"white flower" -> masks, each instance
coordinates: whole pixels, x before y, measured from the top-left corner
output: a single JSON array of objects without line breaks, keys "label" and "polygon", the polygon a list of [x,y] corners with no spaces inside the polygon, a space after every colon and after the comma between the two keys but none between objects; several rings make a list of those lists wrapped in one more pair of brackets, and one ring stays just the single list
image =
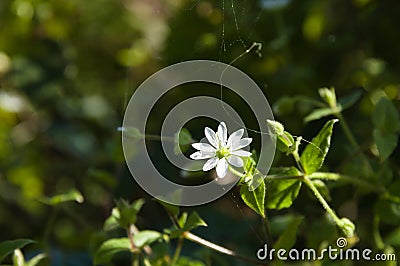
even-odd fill
[{"label": "white flower", "polygon": [[247,146],[252,142],[252,138],[242,138],[245,129],[240,129],[231,134],[228,139],[227,127],[224,122],[221,122],[216,133],[211,129],[207,127],[205,129],[205,135],[210,144],[206,143],[196,143],[192,144],[193,148],[199,150],[191,155],[190,158],[195,160],[208,159],[203,167],[203,171],[209,171],[215,167],[218,177],[222,178],[227,174],[229,165],[239,167],[243,167],[243,161],[241,157],[247,157],[252,156],[250,152],[242,150],[241,149]]}]

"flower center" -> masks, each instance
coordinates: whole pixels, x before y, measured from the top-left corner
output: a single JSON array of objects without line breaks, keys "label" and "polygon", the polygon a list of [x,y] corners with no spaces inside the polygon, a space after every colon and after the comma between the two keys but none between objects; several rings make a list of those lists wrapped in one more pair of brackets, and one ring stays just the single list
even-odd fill
[{"label": "flower center", "polygon": [[224,147],[220,148],[217,152],[217,156],[220,160],[221,159],[225,157],[229,156],[230,153],[228,148]]}]

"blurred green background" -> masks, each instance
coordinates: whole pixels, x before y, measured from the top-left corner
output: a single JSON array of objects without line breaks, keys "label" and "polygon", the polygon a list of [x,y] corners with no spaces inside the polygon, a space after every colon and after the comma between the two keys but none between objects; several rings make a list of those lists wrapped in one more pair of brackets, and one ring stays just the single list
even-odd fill
[{"label": "blurred green background", "polygon": [[[52,256],[52,265],[90,265],[90,256],[106,236],[102,227],[117,198],[135,199],[141,197],[149,198],[130,176],[124,161],[121,144],[121,133],[116,130],[121,125],[126,104],[137,86],[153,73],[171,64],[192,59],[208,59],[228,63],[243,54],[233,65],[244,71],[256,81],[270,101],[277,119],[283,122],[288,130],[311,139],[322,126],[323,120],[304,124],[303,119],[314,107],[306,101],[293,101],[295,95],[318,98],[317,88],[325,86],[334,86],[339,97],[361,91],[362,97],[344,114],[360,144],[372,160],[377,156],[371,147],[372,131],[371,115],[376,98],[385,95],[399,107],[400,75],[400,32],[399,27],[400,1],[352,0],[322,1],[258,0],[99,0],[94,1],[66,0],[0,0],[0,241],[18,238],[31,238],[40,242],[36,249],[46,248]],[[257,217],[233,193],[211,204],[197,208],[210,226],[198,232],[215,241],[251,254],[260,246]],[[366,246],[374,242],[374,237],[368,232],[373,220],[371,201],[375,200],[375,195],[356,194],[351,187],[332,191],[333,204],[340,212],[353,215]],[[271,214],[301,213],[309,222],[303,226],[297,245],[313,245],[322,239],[331,237],[328,228],[325,235],[313,234],[321,227],[328,227],[322,208],[304,192],[291,210]],[[339,127],[334,133],[332,148],[327,161],[330,171],[360,172],[355,158],[345,159],[351,149]],[[138,227],[161,229],[169,224],[168,217],[159,205],[151,201],[143,209]],[[45,197],[67,192],[76,188],[84,197],[84,203],[69,202],[56,208],[45,205],[39,200]],[[398,147],[387,163],[392,167],[391,175],[394,180],[399,178],[398,158],[400,154]],[[383,235],[398,228],[400,217],[388,219],[382,228]],[[183,253],[202,257],[205,250],[189,244]],[[204,124],[194,122],[188,129],[200,139]],[[262,50],[244,53],[254,42],[262,43]],[[178,90],[170,101],[188,96]],[[287,164],[287,159],[277,156],[275,165]],[[234,102],[234,96],[227,95],[226,102]]]}]

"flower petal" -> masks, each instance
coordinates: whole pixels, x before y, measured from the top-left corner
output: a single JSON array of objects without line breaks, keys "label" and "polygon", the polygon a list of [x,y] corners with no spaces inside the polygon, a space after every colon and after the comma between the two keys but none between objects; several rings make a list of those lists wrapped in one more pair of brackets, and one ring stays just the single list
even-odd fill
[{"label": "flower petal", "polygon": [[215,156],[215,153],[207,152],[197,151],[199,152],[196,152],[190,155],[190,158],[194,160],[198,160],[211,158]]},{"label": "flower petal", "polygon": [[223,158],[219,160],[216,167],[216,171],[219,178],[222,178],[227,174],[228,170],[228,163],[225,158]]},{"label": "flower petal", "polygon": [[232,156],[227,157],[228,163],[236,167],[243,167],[243,159],[235,155],[230,155]]},{"label": "flower petal", "polygon": [[231,155],[234,155],[242,157],[248,157],[252,155],[252,153],[247,151],[241,150],[238,150],[231,152]]},{"label": "flower petal", "polygon": [[216,148],[218,148],[218,143],[216,133],[211,129],[207,127],[206,126],[204,132],[207,139],[210,143],[212,145]]},{"label": "flower petal", "polygon": [[217,136],[219,140],[221,145],[225,146],[227,142],[227,128],[224,122],[221,122],[218,127],[217,134]]},{"label": "flower petal", "polygon": [[217,164],[218,163],[219,159],[214,157],[214,158],[209,159],[204,165],[203,167],[203,171],[208,171],[215,167]]},{"label": "flower petal", "polygon": [[244,138],[239,141],[235,143],[234,142],[231,148],[233,150],[237,150],[247,146],[252,142],[252,138]]},{"label": "flower petal", "polygon": [[193,143],[192,146],[194,148],[201,151],[208,152],[214,152],[217,150],[214,147],[207,143]]},{"label": "flower petal", "polygon": [[232,144],[236,143],[240,140],[243,135],[244,131],[244,129],[240,129],[236,131],[230,135],[227,141],[227,145],[228,147],[232,147]]}]

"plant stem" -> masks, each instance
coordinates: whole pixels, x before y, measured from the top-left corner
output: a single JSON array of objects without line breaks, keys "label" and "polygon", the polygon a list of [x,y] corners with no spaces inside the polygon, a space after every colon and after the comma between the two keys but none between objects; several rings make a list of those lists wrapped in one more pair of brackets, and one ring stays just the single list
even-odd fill
[{"label": "plant stem", "polygon": [[183,243],[184,238],[181,236],[180,238],[179,236],[178,242],[174,255],[172,259],[171,264],[173,266],[177,263],[178,260],[182,249]]},{"label": "plant stem", "polygon": [[263,231],[266,243],[268,246],[272,246],[273,243],[271,237],[270,228],[268,218],[267,209],[265,209],[265,217],[261,217],[263,225]]},{"label": "plant stem", "polygon": [[343,175],[335,173],[317,172],[315,172],[308,177],[311,179],[322,179],[336,181],[342,181],[347,182],[369,189],[378,193],[384,193],[386,192],[385,188],[382,187],[376,184],[371,183],[360,178]]},{"label": "plant stem", "polygon": [[385,245],[382,239],[381,235],[379,231],[379,227],[380,219],[378,215],[375,215],[373,223],[373,236],[377,249],[383,249]]},{"label": "plant stem", "polygon": [[[268,264],[260,262],[261,261],[252,258],[241,255],[233,251],[213,243],[187,231],[183,233],[181,237],[196,243],[213,250],[226,255],[231,256],[244,261],[252,263],[256,265],[268,265]],[[167,211],[168,214],[173,223],[177,228],[181,228],[176,217],[171,213]]]},{"label": "plant stem", "polygon": [[130,242],[131,248],[132,251],[136,250],[136,245],[134,244],[132,230],[131,231],[131,226],[129,226],[126,230],[127,235]]},{"label": "plant stem", "polygon": [[303,180],[306,185],[311,189],[316,197],[325,209],[335,222],[338,225],[342,224],[340,220],[334,211],[329,205],[309,178],[310,177],[304,176]]},{"label": "plant stem", "polygon": [[[258,169],[255,169],[256,172],[262,176],[263,176],[264,179],[273,180],[279,180],[296,179],[301,179],[304,177],[302,176],[289,176],[271,175],[265,175],[261,173]],[[246,176],[246,174],[238,171],[232,167],[229,167],[229,170],[235,175],[241,178]]]},{"label": "plant stem", "polygon": [[244,261],[257,265],[269,265],[258,260],[241,255],[231,250],[213,243],[202,238],[189,232],[184,232],[183,234],[184,238],[208,248],[220,253],[223,254],[234,257],[243,261]]}]

